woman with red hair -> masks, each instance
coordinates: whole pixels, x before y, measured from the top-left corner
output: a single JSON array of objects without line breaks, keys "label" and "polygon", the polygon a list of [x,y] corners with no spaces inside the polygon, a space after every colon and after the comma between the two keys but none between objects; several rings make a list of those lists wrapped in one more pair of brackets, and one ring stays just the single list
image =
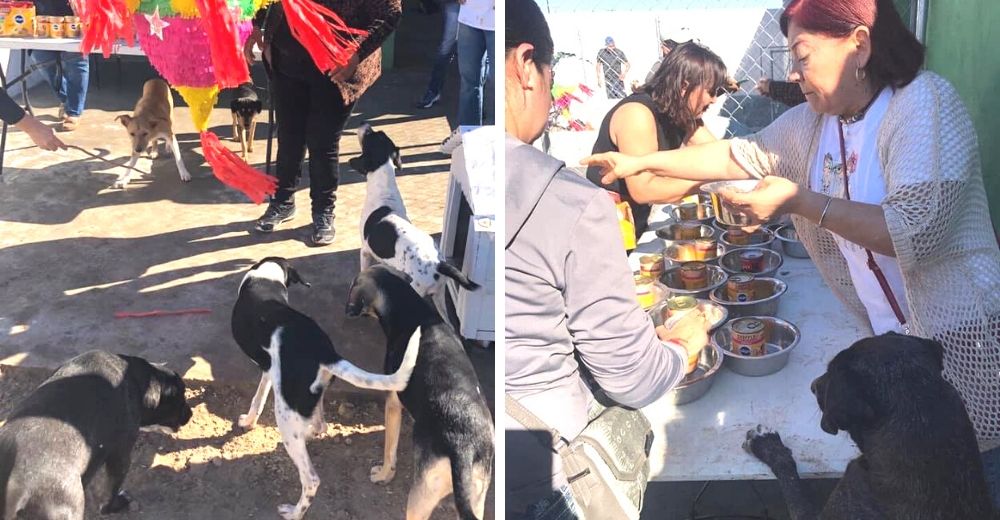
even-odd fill
[{"label": "woman with red hair", "polygon": [[761,178],[754,192],[723,195],[758,223],[782,214],[791,214],[795,228],[828,286],[874,333],[901,332],[935,339],[945,346],[944,375],[960,392],[976,430],[994,500],[1000,495],[1000,311],[1000,251],[992,233],[975,132],[968,113],[951,83],[932,72],[921,71],[925,49],[905,27],[891,0],[791,0],[779,20],[794,61],[788,79],[798,85],[807,100],[759,132],[750,136],[635,157],[613,152],[591,156],[582,162],[602,167],[605,183],[644,171],[675,178],[701,181]]}]

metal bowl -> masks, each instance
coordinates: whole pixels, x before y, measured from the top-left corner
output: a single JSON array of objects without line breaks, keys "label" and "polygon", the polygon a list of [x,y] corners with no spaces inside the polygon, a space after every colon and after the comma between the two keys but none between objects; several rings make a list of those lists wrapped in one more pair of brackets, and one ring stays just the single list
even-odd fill
[{"label": "metal bowl", "polygon": [[794,227],[790,224],[779,227],[775,233],[776,238],[781,244],[782,249],[785,255],[795,258],[809,258],[809,255],[802,242],[798,240],[797,233]]},{"label": "metal bowl", "polygon": [[740,355],[731,351],[731,327],[732,321],[726,323],[711,335],[711,343],[723,352],[726,366],[736,373],[747,376],[764,376],[780,371],[787,363],[792,350],[798,345],[801,335],[799,329],[794,325],[778,318],[766,316],[752,316],[765,322],[768,336],[765,343],[767,353],[763,356],[753,357]]},{"label": "metal bowl", "polygon": [[[674,243],[666,247],[663,252],[664,259],[667,265],[678,265],[692,261],[700,261],[712,265],[717,265],[719,257],[725,252],[725,248],[719,243],[716,248],[716,254],[712,258],[702,259],[696,259],[688,256],[691,252],[686,253],[682,251],[682,242],[694,242],[692,241],[675,241]],[[693,243],[690,245],[693,247]]]},{"label": "metal bowl", "polygon": [[700,188],[702,192],[711,194],[714,213],[718,221],[730,225],[751,225],[750,217],[742,213],[719,196],[720,192],[727,190],[739,192],[749,192],[753,190],[760,181],[756,179],[748,179],[746,180],[724,181],[713,182],[704,184]]},{"label": "metal bowl", "polygon": [[754,280],[756,294],[768,294],[768,296],[745,302],[737,302],[727,299],[725,285],[715,289],[709,294],[711,301],[726,308],[730,318],[734,318],[757,315],[762,316],[776,316],[780,297],[787,291],[787,284],[783,281],[776,278],[760,277]]},{"label": "metal bowl", "polygon": [[662,286],[665,292],[665,297],[669,297],[679,295],[688,295],[696,297],[694,298],[706,299],[711,291],[725,284],[728,278],[728,274],[717,265],[707,265],[708,273],[708,283],[706,287],[702,289],[692,290],[684,289],[680,277],[680,264],[675,266],[667,267],[661,275],[656,283]]},{"label": "metal bowl", "polygon": [[[710,331],[713,331],[727,321],[729,313],[726,307],[716,302],[705,299],[697,299],[698,307],[711,322]],[[663,325],[664,321],[663,316],[663,312],[666,308],[668,304],[667,298],[649,309],[648,313],[655,326]]]},{"label": "metal bowl", "polygon": [[[781,254],[769,249],[761,247],[743,247],[727,251],[718,261],[718,265],[729,274],[745,272],[757,276],[764,277],[773,276],[784,262]],[[764,256],[762,264],[762,268],[759,272],[743,271],[739,257],[740,251],[757,250],[762,251]]]},{"label": "metal bowl", "polygon": [[[680,240],[674,239],[676,227],[680,224],[676,223],[672,223],[663,226],[655,230],[656,236],[664,241],[667,247]],[[717,232],[714,227],[707,225],[702,225],[700,228],[699,238],[715,238]]]},{"label": "metal bowl", "polygon": [[[705,216],[693,220],[699,221],[704,225],[710,225],[714,219],[716,214],[714,206],[711,204],[698,203],[698,214]],[[679,208],[675,206],[671,211],[671,215],[675,221],[691,220],[693,219],[681,219]]]},{"label": "metal bowl", "polygon": [[723,247],[726,252],[736,249],[750,247],[773,248],[775,237],[771,231],[765,228],[762,228],[749,234],[749,243],[745,244],[736,244],[729,241],[730,234],[732,230],[726,231],[720,234],[719,242]]},{"label": "metal bowl", "polygon": [[722,365],[724,357],[717,346],[709,344],[703,348],[696,367],[693,371],[685,376],[682,380],[671,392],[674,397],[674,405],[682,405],[696,400],[706,394],[713,384],[715,376]]}]

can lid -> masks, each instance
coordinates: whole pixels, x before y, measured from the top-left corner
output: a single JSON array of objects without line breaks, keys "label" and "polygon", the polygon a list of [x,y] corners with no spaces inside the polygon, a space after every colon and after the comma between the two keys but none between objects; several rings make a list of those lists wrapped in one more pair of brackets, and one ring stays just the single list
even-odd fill
[{"label": "can lid", "polygon": [[640,264],[656,263],[663,260],[663,255],[659,254],[647,254],[640,257]]},{"label": "can lid", "polygon": [[764,329],[764,323],[761,319],[747,317],[734,320],[731,327],[734,332],[741,333],[754,333]]},{"label": "can lid", "polygon": [[697,301],[693,296],[687,295],[678,295],[680,296],[675,296],[669,299],[667,303],[669,308],[673,310],[683,310],[695,308],[697,305]]},{"label": "can lid", "polygon": [[752,282],[755,278],[754,274],[744,273],[737,273],[729,276],[729,282],[738,284]]}]

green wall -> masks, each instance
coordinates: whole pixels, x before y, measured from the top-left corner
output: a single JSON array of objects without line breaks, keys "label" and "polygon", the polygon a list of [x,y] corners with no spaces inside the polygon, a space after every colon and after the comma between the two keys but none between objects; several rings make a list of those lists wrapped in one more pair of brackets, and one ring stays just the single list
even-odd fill
[{"label": "green wall", "polygon": [[929,8],[927,27],[927,68],[945,77],[954,84],[972,117],[976,127],[980,148],[982,170],[994,226],[1000,231],[1000,2],[990,0],[932,1]]}]

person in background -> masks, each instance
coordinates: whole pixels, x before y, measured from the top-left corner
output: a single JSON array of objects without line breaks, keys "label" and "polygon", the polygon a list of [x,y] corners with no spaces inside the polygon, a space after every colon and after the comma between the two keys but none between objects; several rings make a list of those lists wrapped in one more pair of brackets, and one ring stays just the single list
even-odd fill
[{"label": "person in background", "polygon": [[456,55],[457,49],[459,24],[458,19],[460,8],[459,0],[441,0],[440,5],[443,21],[441,40],[436,53],[428,85],[422,97],[415,106],[424,109],[430,108],[440,100],[443,86],[449,66]]},{"label": "person in background", "polygon": [[457,119],[459,125],[466,126],[493,125],[494,121],[493,107],[495,66],[494,43],[495,0],[459,0],[460,6],[458,17],[458,51],[459,69],[461,78]]},{"label": "person in background", "polygon": [[596,65],[596,69],[599,87],[605,87],[608,99],[623,99],[626,95],[624,80],[630,68],[630,64],[624,52],[616,46],[613,38],[609,35],[605,40],[605,47],[598,52]]},{"label": "person in background", "polygon": [[[32,58],[37,64],[50,63],[40,71],[54,91],[60,103],[58,117],[61,121],[58,130],[64,132],[71,132],[78,128],[85,106],[89,83],[89,58],[77,52],[35,50],[30,52]],[[36,16],[76,16],[66,0],[35,0]],[[61,62],[61,69],[54,64],[57,59]]]},{"label": "person in background", "polygon": [[923,69],[924,47],[907,28],[891,0],[791,0],[779,19],[794,61],[788,79],[797,84],[808,102],[791,108],[763,130],[750,136],[635,157],[615,153],[599,154],[582,162],[602,166],[608,181],[642,172],[701,182],[732,179],[762,179],[752,192],[721,195],[758,223],[787,213],[825,282],[871,333],[901,332],[935,340],[944,345],[944,376],[959,391],[976,432],[986,477],[995,503],[1000,504],[1000,250],[992,232],[975,129],[961,98],[948,80]]},{"label": "person in background", "polygon": [[25,132],[37,146],[44,150],[49,151],[68,148],[65,144],[57,137],[51,128],[45,125],[33,116],[29,114],[21,107],[4,91],[0,89],[0,120],[7,124],[12,125]]},{"label": "person in background", "polygon": [[[667,55],[653,77],[635,93],[622,100],[605,115],[593,147],[593,153],[617,151],[631,155],[643,155],[660,150],[672,150],[687,144],[698,144],[714,141],[715,137],[704,126],[701,117],[723,92],[727,84],[726,67],[720,58],[708,49],[694,42],[689,42],[680,45]],[[652,204],[678,201],[686,195],[696,192],[701,183],[661,177],[651,174],[642,174],[614,182],[606,188],[619,194],[632,208],[637,240],[647,228]],[[596,186],[601,186],[601,167],[593,166],[587,169],[587,176]]]},{"label": "person in background", "polygon": [[255,229],[263,233],[272,232],[276,226],[293,218],[296,212],[294,196],[302,171],[302,163],[308,147],[312,223],[311,244],[319,246],[331,244],[335,238],[334,209],[339,178],[339,141],[356,102],[381,74],[381,45],[395,29],[401,16],[401,0],[320,0],[321,4],[338,14],[348,26],[364,30],[368,33],[347,65],[328,76],[319,70],[306,50],[291,33],[280,2],[274,3],[254,19],[255,28],[245,45],[245,53],[251,57],[254,44],[261,48],[269,70],[277,122],[277,152],[276,169],[278,187],[265,212],[256,222]]},{"label": "person in background", "polygon": [[644,79],[644,83],[650,83],[655,73],[666,56],[680,44],[672,39],[663,39],[660,44],[660,56],[652,66]]},{"label": "person in background", "polygon": [[[607,193],[564,166],[561,162],[531,146],[545,129],[551,105],[553,42],[542,12],[533,0],[506,0],[505,53],[506,206],[505,285],[505,393],[568,439],[574,439],[588,423],[588,410],[595,399],[589,378],[617,403],[638,409],[665,394],[684,377],[688,357],[706,346],[708,325],[702,313],[690,313],[670,329],[655,327],[635,299],[633,277],[623,254],[624,246],[613,203]],[[550,519],[578,519],[578,508],[558,458],[551,448],[508,415],[506,422],[506,506],[509,518]]]}]

